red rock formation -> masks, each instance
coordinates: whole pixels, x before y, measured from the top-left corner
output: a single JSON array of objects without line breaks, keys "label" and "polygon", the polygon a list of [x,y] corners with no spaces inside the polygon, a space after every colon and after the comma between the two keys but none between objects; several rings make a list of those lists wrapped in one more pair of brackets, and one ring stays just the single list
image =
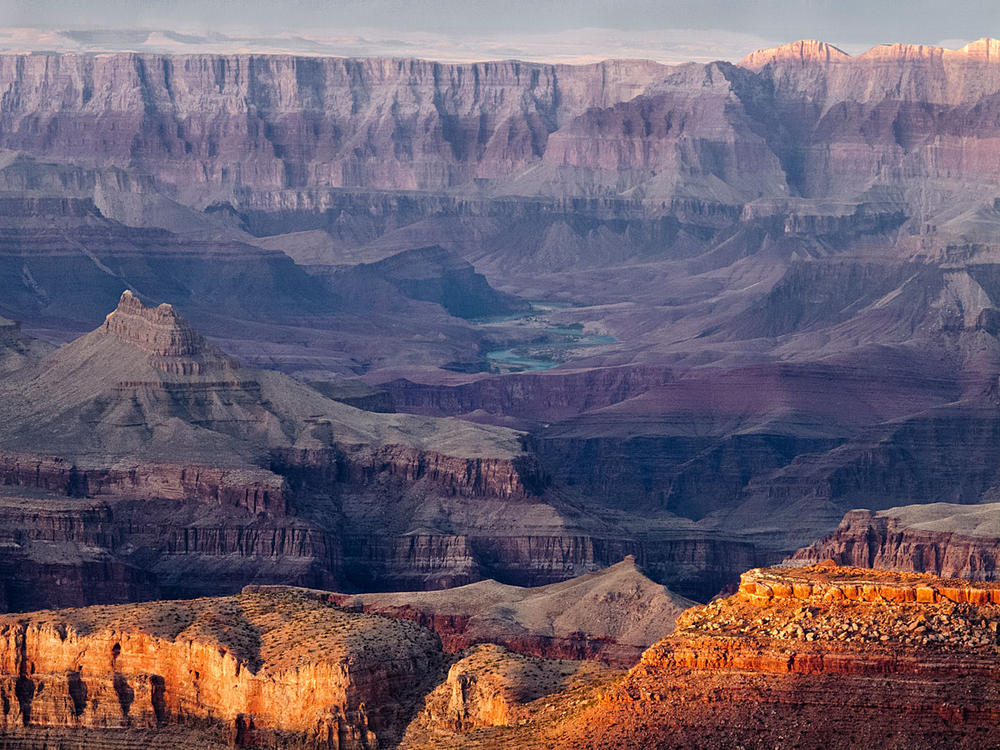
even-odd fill
[{"label": "red rock formation", "polygon": [[547,480],[534,457],[526,454],[522,459],[461,458],[401,445],[380,446],[360,445],[343,445],[336,449],[318,450],[300,449],[273,451],[272,467],[284,475],[315,487],[331,481],[365,485],[387,478],[408,482],[424,481],[432,484],[445,495],[472,497],[522,498],[531,494],[538,494],[546,488]]},{"label": "red rock formation", "polygon": [[978,580],[996,580],[1000,574],[1000,532],[995,521],[1000,515],[1000,506],[994,503],[970,506],[945,503],[932,503],[927,505],[893,508],[883,511],[855,510],[847,513],[835,532],[792,555],[791,560],[809,562],[831,559],[839,564],[894,570],[932,573],[937,575]]},{"label": "red rock formation", "polygon": [[[409,748],[423,747],[442,740],[456,742],[460,747],[466,733],[486,727],[508,727],[525,723],[538,712],[532,704],[541,701],[566,702],[582,687],[606,680],[614,672],[593,663],[543,660],[512,653],[498,646],[481,645],[466,650],[451,665],[444,681],[426,696],[421,712],[407,730],[403,746]],[[491,746],[503,747],[500,740]]]},{"label": "red rock formation", "polygon": [[283,514],[287,511],[288,490],[284,478],[264,469],[224,469],[207,466],[188,466],[172,464],[139,463],[127,468],[82,468],[63,458],[10,454],[0,454],[0,484],[36,488],[67,496],[189,500],[202,503],[244,508],[253,513]]},{"label": "red rock formation", "polygon": [[313,598],[288,593],[248,594],[230,598],[45,612],[0,621],[0,693],[3,697],[0,729],[47,727],[97,728],[154,728],[177,724],[209,725],[226,736],[233,727],[242,744],[253,745],[247,734],[266,744],[285,737],[326,749],[376,748],[376,733],[390,741],[401,733],[405,716],[440,663],[440,645],[434,635],[412,624],[340,611]]},{"label": "red rock formation", "polygon": [[686,611],[675,633],[647,651],[641,661],[617,687],[607,691],[596,706],[568,719],[547,737],[558,746],[634,748],[676,746],[727,747],[737,745],[856,747],[860,743],[906,742],[908,746],[924,748],[939,746],[977,747],[996,743],[1000,707],[997,624],[1000,619],[1000,590],[996,585],[980,587],[930,576],[890,574],[868,570],[819,566],[810,568],[748,571],[734,597]]}]

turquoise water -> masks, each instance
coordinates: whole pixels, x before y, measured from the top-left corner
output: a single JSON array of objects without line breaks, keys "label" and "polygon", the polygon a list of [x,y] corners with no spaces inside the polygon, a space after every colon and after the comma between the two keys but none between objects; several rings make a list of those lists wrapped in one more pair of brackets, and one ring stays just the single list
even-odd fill
[{"label": "turquoise water", "polygon": [[[547,340],[540,343],[521,344],[514,347],[486,352],[486,359],[498,369],[508,372],[532,372],[553,369],[561,363],[561,358],[551,355],[556,351],[561,351],[613,343],[617,341],[613,336],[584,335],[582,323],[560,326],[551,326],[538,329],[541,333],[545,333]],[[545,319],[537,320],[539,313],[568,309],[576,306],[570,303],[539,300],[531,300],[532,311],[519,314],[471,321],[476,324],[485,325],[525,320],[521,325],[530,325],[531,319],[535,317],[535,323],[545,323]]]},{"label": "turquoise water", "polygon": [[517,348],[487,352],[486,357],[490,362],[501,363],[509,366],[510,371],[523,372],[542,371],[555,368],[559,363],[550,359],[533,359],[519,354]]}]

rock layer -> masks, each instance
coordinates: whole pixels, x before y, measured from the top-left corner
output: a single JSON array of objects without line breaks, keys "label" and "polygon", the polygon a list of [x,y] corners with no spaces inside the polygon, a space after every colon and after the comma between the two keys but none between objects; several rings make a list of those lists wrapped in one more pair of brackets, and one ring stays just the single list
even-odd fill
[{"label": "rock layer", "polygon": [[1000,574],[1000,505],[993,503],[969,506],[946,503],[932,503],[926,505],[897,507],[882,511],[856,510],[847,513],[835,532],[792,555],[791,560],[807,562],[830,559],[840,564],[894,570],[932,573],[938,575],[988,581],[996,580]]},{"label": "rock layer", "polygon": [[975,747],[996,743],[999,710],[997,626],[1000,610],[993,597],[1000,594],[995,585],[975,586],[965,582],[918,575],[889,574],[868,570],[819,566],[801,569],[753,570],[744,575],[739,591],[730,598],[686,611],[673,635],[648,650],[641,661],[619,685],[607,691],[595,707],[586,709],[553,732],[560,747],[727,747],[736,744],[764,744],[777,747],[809,746],[854,747],[861,743],[905,742],[914,747]]},{"label": "rock layer", "polygon": [[[527,588],[506,585],[490,580],[437,592],[356,595],[330,594],[328,599],[347,609],[412,620],[438,633],[446,650],[454,653],[477,643],[494,643],[514,652],[552,659],[596,660],[617,666],[631,666],[648,646],[671,631],[679,613],[694,603],[653,582],[636,568],[634,558],[629,558],[604,570],[546,586]],[[268,590],[251,587],[245,591]]]},{"label": "rock layer", "polygon": [[293,740],[323,748],[374,748],[400,735],[406,717],[427,679],[435,674],[442,656],[436,636],[414,625],[370,616],[344,613],[311,597],[287,593],[247,594],[232,598],[44,612],[0,622],[0,689],[3,695],[2,729],[33,727],[114,728],[156,728],[174,724],[215,725],[221,740],[234,727],[236,744],[251,746]]}]

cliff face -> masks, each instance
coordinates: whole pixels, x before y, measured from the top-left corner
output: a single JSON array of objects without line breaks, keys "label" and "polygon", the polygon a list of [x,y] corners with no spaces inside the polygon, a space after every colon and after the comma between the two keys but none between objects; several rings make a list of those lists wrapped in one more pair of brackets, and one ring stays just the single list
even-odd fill
[{"label": "cliff face", "polygon": [[109,314],[105,320],[104,329],[123,343],[135,347],[149,355],[152,365],[165,372],[180,375],[197,375],[210,370],[236,369],[239,365],[236,361],[226,357],[202,337],[166,303],[154,308],[147,307],[127,290],[123,294],[116,310]]},{"label": "cliff face", "polygon": [[[4,56],[0,64],[0,85],[10,104],[3,114],[0,145],[48,159],[101,168],[139,169],[181,203],[197,206],[236,204],[247,210],[323,212],[331,207],[330,189],[439,191],[480,181],[499,183],[501,194],[571,196],[688,197],[734,206],[763,195],[842,193],[876,179],[914,175],[987,180],[996,160],[988,99],[1000,89],[995,40],[982,40],[959,50],[887,44],[853,58],[825,43],[805,41],[753,53],[739,67],[721,64],[668,67],[639,61],[613,61],[587,66],[550,66],[511,61],[458,65],[399,59],[350,59],[239,55],[166,56],[141,54]],[[113,190],[100,197],[109,210],[116,206]]]},{"label": "cliff face", "polygon": [[[478,729],[509,727],[527,722],[538,713],[538,703],[568,703],[593,685],[607,680],[615,672],[591,663],[536,659],[509,652],[497,646],[480,645],[460,653],[448,670],[446,678],[426,696],[422,710],[407,730],[401,748],[414,748],[438,745],[446,747],[471,740],[468,734]],[[503,739],[493,741],[498,748]]]},{"label": "cliff face", "polygon": [[207,724],[222,733],[236,732],[242,746],[293,738],[324,748],[373,748],[400,735],[403,721],[427,680],[435,674],[442,657],[437,637],[413,625],[364,615],[346,614],[314,599],[285,593],[40,613],[0,623],[0,690],[4,696],[0,728],[68,727],[79,728],[155,728],[178,724]]},{"label": "cliff face", "polygon": [[2,454],[0,458],[0,478],[4,485],[40,489],[66,496],[126,498],[140,500],[164,499],[193,501],[202,503],[242,508],[254,513],[284,514],[287,510],[288,490],[282,477],[263,469],[226,470],[207,466],[146,463],[137,463],[129,468],[86,469],[62,458],[33,456],[29,454]]},{"label": "cliff face", "polygon": [[605,692],[597,705],[568,720],[558,735],[563,746],[641,748],[671,743],[721,748],[747,742],[779,747],[808,746],[845,747],[902,740],[917,747],[951,746],[974,747],[995,742],[1000,695],[997,691],[997,629],[1000,595],[996,588],[928,576],[879,573],[867,570],[821,566],[795,570],[781,569],[748,571],[735,596],[684,613],[675,634],[648,650],[641,661],[619,685]]},{"label": "cliff face", "polygon": [[5,57],[0,63],[0,86],[17,105],[3,116],[4,146],[90,164],[140,167],[164,182],[207,203],[222,190],[244,185],[260,191],[313,186],[437,190],[478,177],[504,176],[534,161],[544,149],[548,134],[571,114],[634,96],[664,68],[650,63],[615,62],[574,68],[511,62],[451,65],[416,60],[309,58],[240,55],[172,57],[120,54],[107,56]]},{"label": "cliff face", "polygon": [[846,514],[835,532],[792,555],[791,560],[804,561],[833,560],[839,564],[868,567],[884,570],[914,571],[973,580],[994,581],[1000,574],[1000,562],[997,542],[1000,537],[1000,506],[994,503],[968,506],[945,503],[932,503],[927,505],[892,508],[883,511],[855,510]]},{"label": "cliff face", "polygon": [[494,418],[512,417],[532,423],[558,420],[567,416],[621,402],[668,383],[673,377],[672,371],[663,367],[641,366],[598,368],[574,372],[529,373],[478,379],[468,383],[450,386],[431,385],[402,380],[385,383],[379,387],[391,394],[393,406],[401,411],[438,416],[484,412]]}]

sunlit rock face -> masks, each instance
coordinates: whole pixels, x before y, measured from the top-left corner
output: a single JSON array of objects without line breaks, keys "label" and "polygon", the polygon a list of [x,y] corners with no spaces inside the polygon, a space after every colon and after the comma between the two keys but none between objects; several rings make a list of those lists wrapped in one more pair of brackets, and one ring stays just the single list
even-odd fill
[{"label": "sunlit rock face", "polygon": [[991,718],[997,710],[997,627],[1000,593],[995,584],[978,584],[929,576],[837,567],[829,564],[805,568],[748,571],[734,596],[685,612],[674,634],[649,649],[621,683],[605,691],[596,704],[567,719],[561,731],[563,747],[647,747],[667,744],[725,747],[745,742],[791,747],[801,744],[851,748],[862,742],[881,743],[891,738],[927,748],[944,743],[968,748],[996,742],[997,730]]},{"label": "sunlit rock face", "polygon": [[6,731],[50,727],[85,729],[154,729],[172,725],[207,727],[220,741],[242,732],[245,745],[255,733],[260,742],[293,741],[322,743],[318,747],[375,748],[401,734],[401,722],[442,662],[439,640],[432,633],[407,622],[343,612],[306,595],[286,592],[224,598],[41,612],[0,622],[0,689],[4,698],[0,727]]},{"label": "sunlit rock face", "polygon": [[814,543],[795,552],[791,559],[797,561],[834,560],[840,564],[861,566],[887,570],[925,572],[974,580],[996,580],[1000,574],[997,540],[1000,536],[1000,506],[995,503],[964,505],[949,503],[931,503],[872,511],[860,509],[848,512],[835,532]]}]

